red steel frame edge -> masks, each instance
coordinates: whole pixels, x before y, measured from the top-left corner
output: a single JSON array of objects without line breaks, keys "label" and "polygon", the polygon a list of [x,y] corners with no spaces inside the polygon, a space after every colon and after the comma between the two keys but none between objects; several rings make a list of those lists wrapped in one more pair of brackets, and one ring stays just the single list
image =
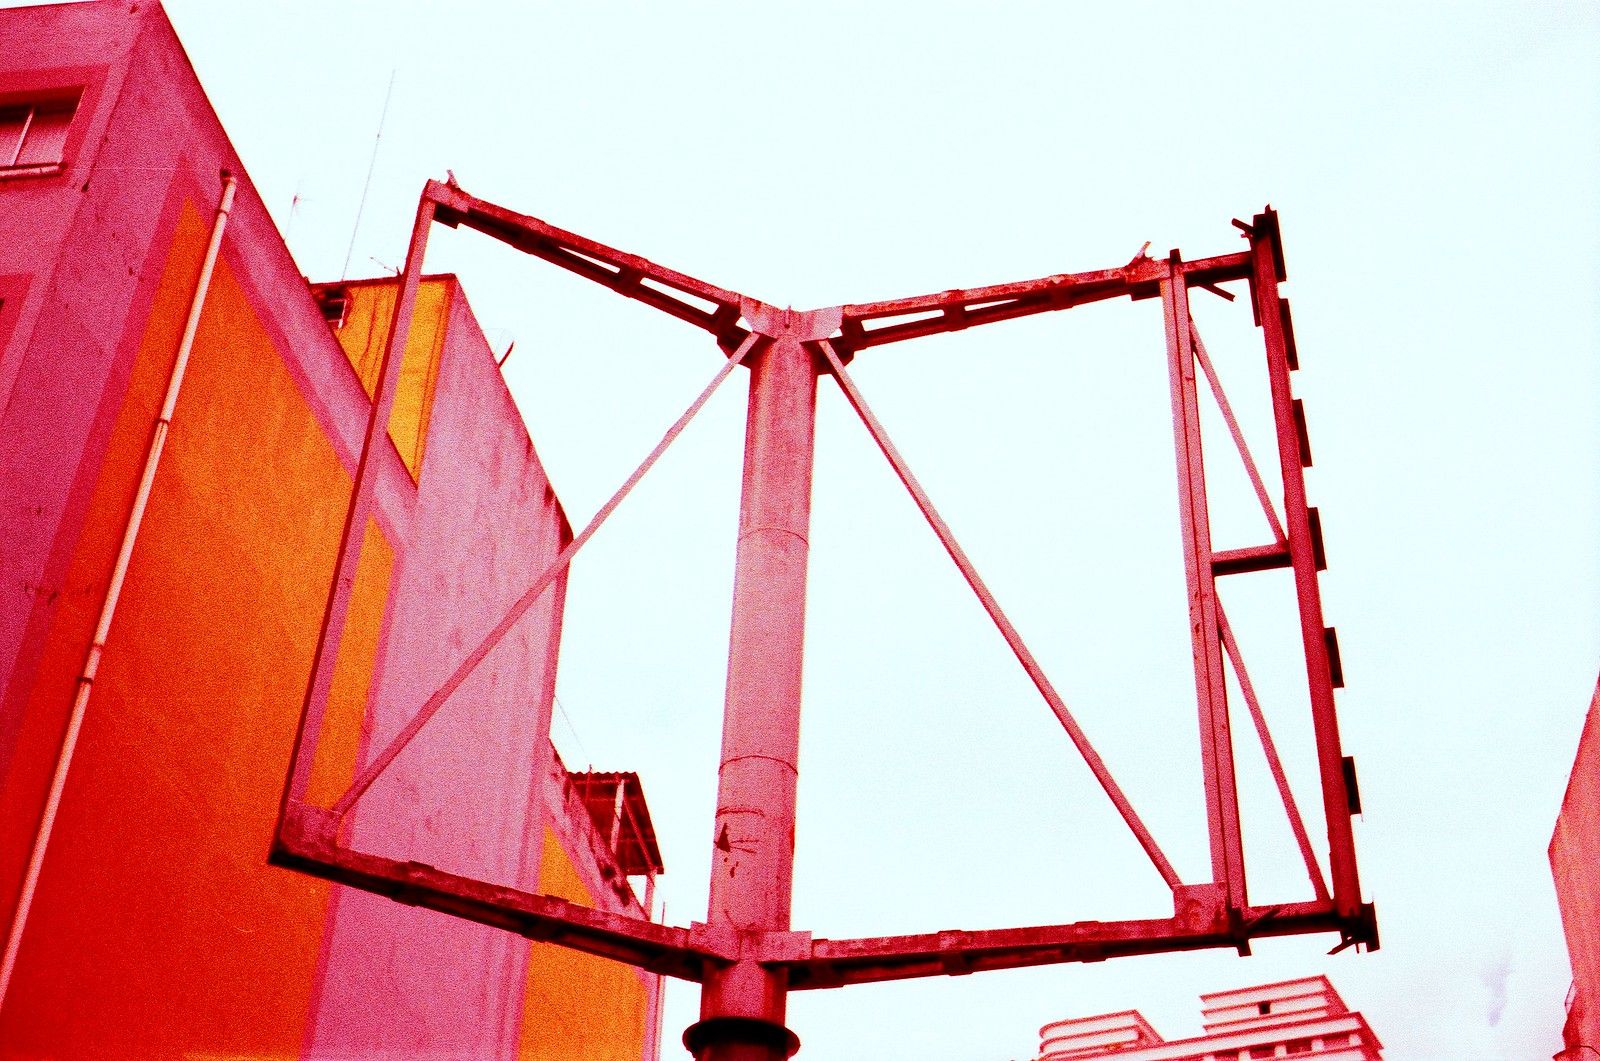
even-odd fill
[{"label": "red steel frame edge", "polygon": [[[1341,750],[1334,701],[1336,644],[1322,620],[1317,573],[1323,566],[1319,522],[1306,503],[1304,421],[1289,380],[1296,363],[1287,302],[1277,292],[1285,273],[1277,217],[1270,208],[1239,226],[1250,249],[1190,262],[1139,256],[1119,268],[805,312],[779,309],[468,195],[452,184],[429,181],[421,196],[269,857],[273,864],[703,985],[701,1019],[685,1033],[685,1043],[700,1061],[761,1061],[793,1055],[800,1043],[784,1023],[787,991],[1213,947],[1247,950],[1253,938],[1334,931],[1343,947],[1379,945],[1374,907],[1361,901],[1351,824],[1353,766]],[[348,849],[339,840],[341,821],[371,778],[360,779],[332,809],[304,799],[371,501],[369,454],[388,421],[429,230],[434,222],[472,228],[709,332],[731,361],[582,535],[593,532],[736,363],[751,368],[751,381],[713,872],[707,922],[673,927]],[[1088,762],[1174,893],[1173,917],[846,940],[817,939],[789,927],[796,757],[816,381],[834,376]],[[844,367],[857,352],[877,345],[1120,297],[1162,299],[1166,323],[1186,572],[1188,578],[1213,880],[1182,884],[1126,802],[861,398]],[[1298,838],[1305,833],[1216,595],[1217,577],[1287,567],[1294,573],[1327,829],[1331,895],[1309,848],[1304,851],[1317,899],[1263,906],[1247,903],[1223,659],[1236,669]],[[1263,331],[1283,486],[1283,525],[1279,526],[1189,313],[1188,292],[1198,288],[1232,299],[1219,285],[1247,279],[1256,320]],[[1221,552],[1211,551],[1198,413],[1197,362],[1204,372],[1258,490],[1277,540],[1271,545]],[[539,583],[562,579],[574,546]],[[392,762],[408,736],[376,757]],[[741,877],[726,871],[753,861]]]}]

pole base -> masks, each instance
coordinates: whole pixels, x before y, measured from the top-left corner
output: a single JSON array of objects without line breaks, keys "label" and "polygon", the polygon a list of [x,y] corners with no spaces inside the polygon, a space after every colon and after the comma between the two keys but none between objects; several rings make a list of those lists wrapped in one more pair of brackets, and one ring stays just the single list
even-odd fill
[{"label": "pole base", "polygon": [[784,1050],[783,1057],[791,1057],[800,1050],[800,1040],[796,1034],[781,1024],[750,1017],[728,1016],[704,1019],[688,1027],[683,1034],[683,1046],[698,1057],[703,1049],[714,1044],[735,1043]]}]

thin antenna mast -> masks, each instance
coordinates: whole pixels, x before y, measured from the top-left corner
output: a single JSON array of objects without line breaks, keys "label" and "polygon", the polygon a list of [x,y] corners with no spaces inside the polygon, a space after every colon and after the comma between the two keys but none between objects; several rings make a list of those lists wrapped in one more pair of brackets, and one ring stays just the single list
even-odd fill
[{"label": "thin antenna mast", "polygon": [[340,280],[348,279],[348,270],[374,171],[397,71],[397,67],[392,69],[374,141],[374,145],[353,228],[345,260],[340,273]]}]

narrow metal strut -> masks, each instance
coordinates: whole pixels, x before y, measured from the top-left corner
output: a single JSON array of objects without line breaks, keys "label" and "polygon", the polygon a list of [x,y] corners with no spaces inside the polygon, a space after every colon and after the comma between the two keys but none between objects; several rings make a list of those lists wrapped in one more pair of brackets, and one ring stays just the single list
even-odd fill
[{"label": "narrow metal strut", "polygon": [[1311,884],[1318,900],[1327,901],[1329,896],[1326,884],[1276,747],[1232,630],[1224,612],[1219,607],[1218,616],[1222,640],[1262,746],[1265,757],[1280,794],[1288,821],[1302,855]]},{"label": "narrow metal strut", "polygon": [[1191,319],[1190,332],[1194,355],[1208,382],[1210,389],[1227,426],[1238,453],[1250,479],[1258,500],[1278,546],[1285,546],[1287,537],[1273,505],[1257,465],[1244,438],[1232,408],[1198,332]]},{"label": "narrow metal strut", "polygon": [[574,557],[670,446],[726,378],[743,360],[760,337],[751,333],[630,476],[509,609],[430,697],[401,731],[376,755],[331,809],[342,817],[437,713],[441,707],[554,582],[568,569]]},{"label": "narrow metal strut", "polygon": [[823,340],[820,346],[828,360],[834,379],[909,493],[1018,660],[1158,872],[1171,890],[1182,886],[1182,882],[1065,703],[973,565],[856,386],[830,342]]}]

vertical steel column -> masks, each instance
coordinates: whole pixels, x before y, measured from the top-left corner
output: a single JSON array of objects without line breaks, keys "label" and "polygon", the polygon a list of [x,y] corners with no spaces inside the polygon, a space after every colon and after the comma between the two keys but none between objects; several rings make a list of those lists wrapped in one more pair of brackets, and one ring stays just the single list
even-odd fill
[{"label": "vertical steel column", "polygon": [[1168,352],[1180,506],[1200,729],[1200,741],[1210,834],[1213,880],[1225,886],[1229,908],[1241,909],[1247,904],[1238,803],[1223,664],[1197,392],[1195,353],[1186,282],[1177,250],[1170,253],[1168,277],[1161,282]]},{"label": "vertical steel column", "polygon": [[1316,740],[1329,842],[1330,870],[1335,910],[1344,917],[1361,916],[1361,898],[1336,712],[1303,469],[1305,461],[1294,406],[1283,307],[1277,290],[1284,273],[1276,213],[1270,210],[1255,217],[1249,232],[1252,260],[1252,287],[1257,318],[1263,333],[1277,435],[1284,494],[1284,514],[1298,601],[1313,723]]},{"label": "vertical steel column", "polygon": [[[777,327],[761,327],[772,339],[752,360],[723,735],[708,915],[709,929],[739,934],[785,932],[790,925],[805,600],[814,442],[817,365],[800,328],[809,315],[784,312]],[[685,1044],[699,1061],[780,1061],[798,1050],[798,1039],[785,1027],[787,974],[752,960],[706,970],[699,1022],[685,1032]]]}]

